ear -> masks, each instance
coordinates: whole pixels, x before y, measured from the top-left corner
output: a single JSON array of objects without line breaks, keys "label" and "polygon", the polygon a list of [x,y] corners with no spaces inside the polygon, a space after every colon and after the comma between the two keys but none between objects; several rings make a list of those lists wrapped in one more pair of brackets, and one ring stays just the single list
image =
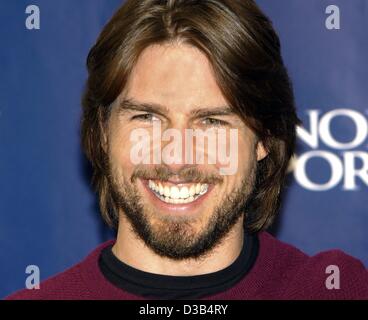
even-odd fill
[{"label": "ear", "polygon": [[268,154],[267,150],[266,149],[261,141],[260,141],[258,142],[257,143],[256,149],[257,157],[257,161],[260,161],[264,159]]}]

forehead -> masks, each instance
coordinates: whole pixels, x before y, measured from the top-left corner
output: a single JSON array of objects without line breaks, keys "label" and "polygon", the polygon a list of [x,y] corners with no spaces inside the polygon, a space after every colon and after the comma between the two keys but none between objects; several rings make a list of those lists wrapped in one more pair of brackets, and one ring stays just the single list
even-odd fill
[{"label": "forehead", "polygon": [[176,43],[174,44],[152,45],[146,48],[142,53],[132,71],[125,93],[127,97],[133,98],[143,101],[149,101],[172,107],[188,108],[192,106],[203,105],[225,105],[226,101],[216,81],[212,66],[206,55],[196,48],[186,44]]}]

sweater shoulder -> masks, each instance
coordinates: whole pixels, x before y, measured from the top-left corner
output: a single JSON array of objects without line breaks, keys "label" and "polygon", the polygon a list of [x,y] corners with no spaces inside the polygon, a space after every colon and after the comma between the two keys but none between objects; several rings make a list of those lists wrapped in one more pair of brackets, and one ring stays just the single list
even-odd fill
[{"label": "sweater shoulder", "polygon": [[84,289],[84,284],[80,276],[80,266],[81,262],[62,272],[46,280],[41,282],[38,289],[24,289],[16,292],[7,297],[6,296],[6,300],[55,300],[72,299],[74,294]]},{"label": "sweater shoulder", "polygon": [[365,267],[362,262],[340,250],[331,250],[322,252],[310,257],[305,264],[300,267],[298,272],[295,276],[292,283],[291,288],[299,288],[299,293],[303,292],[305,297],[312,299],[368,299],[368,271]]},{"label": "sweater shoulder", "polygon": [[94,265],[97,260],[102,249],[111,243],[111,240],[101,245],[90,253],[85,259],[64,271],[51,277],[48,279],[40,283],[39,289],[31,289],[33,290],[25,289],[21,290],[14,293],[5,298],[7,300],[64,300],[87,299],[92,298],[91,293],[87,285],[84,280],[83,275],[87,269]]},{"label": "sweater shoulder", "polygon": [[262,291],[269,293],[264,298],[281,299],[368,299],[368,274],[367,270],[359,260],[347,254],[340,250],[331,250],[322,252],[312,256],[306,254],[297,248],[289,244],[282,242],[265,232],[260,235],[260,258],[263,271],[263,275],[268,274],[264,280],[265,284]]}]

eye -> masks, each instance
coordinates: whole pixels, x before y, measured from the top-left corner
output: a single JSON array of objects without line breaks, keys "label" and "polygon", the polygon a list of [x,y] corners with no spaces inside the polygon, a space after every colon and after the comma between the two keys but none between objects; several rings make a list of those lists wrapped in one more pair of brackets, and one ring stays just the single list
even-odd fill
[{"label": "eye", "polygon": [[206,125],[218,127],[216,126],[225,126],[229,124],[225,121],[213,118],[206,118],[204,119],[203,119],[202,123]]},{"label": "eye", "polygon": [[147,122],[160,121],[160,119],[154,115],[150,113],[146,113],[142,114],[136,115],[131,118],[131,120],[135,120]]}]

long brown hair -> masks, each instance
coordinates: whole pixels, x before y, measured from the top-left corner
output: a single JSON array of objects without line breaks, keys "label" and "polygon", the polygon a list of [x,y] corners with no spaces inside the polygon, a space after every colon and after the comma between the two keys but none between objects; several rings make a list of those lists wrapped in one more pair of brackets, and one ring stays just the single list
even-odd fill
[{"label": "long brown hair", "polygon": [[268,156],[258,163],[256,188],[245,220],[247,228],[252,231],[259,231],[266,228],[271,224],[280,204],[280,193],[284,184],[288,164],[294,150],[296,133],[296,125],[300,123],[295,110],[292,87],[280,53],[280,41],[269,20],[252,0],[128,0],[115,14],[105,27],[88,55],[87,64],[89,75],[83,98],[83,111],[81,131],[83,149],[93,168],[92,182],[99,195],[102,216],[109,225],[116,228],[118,223],[118,212],[110,193],[108,181],[107,158],[102,142],[102,127],[109,117],[110,106],[124,89],[131,71],[142,51],[150,45],[178,41],[195,46],[205,53],[212,65],[217,82],[229,104],[253,130],[268,152]]}]

